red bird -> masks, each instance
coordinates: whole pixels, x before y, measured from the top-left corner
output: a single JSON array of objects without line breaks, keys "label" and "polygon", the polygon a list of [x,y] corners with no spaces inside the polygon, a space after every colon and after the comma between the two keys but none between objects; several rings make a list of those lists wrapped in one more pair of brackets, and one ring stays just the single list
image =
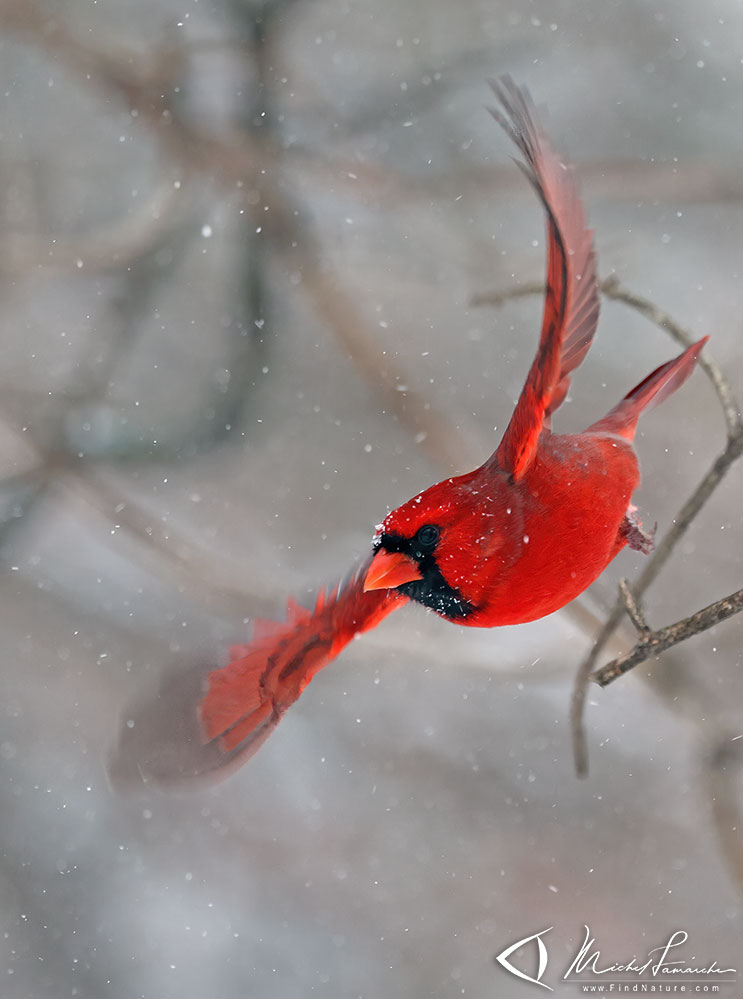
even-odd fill
[{"label": "red bird", "polygon": [[561,435],[551,432],[551,416],[566,397],[571,374],[589,350],[599,317],[599,297],[593,241],[571,173],[540,129],[529,94],[506,76],[492,86],[501,108],[491,112],[524,158],[519,165],[541,200],[547,216],[547,278],[543,321],[537,352],[506,432],[494,453],[475,471],[434,484],[391,512],[377,529],[368,561],[348,580],[326,595],[321,592],[312,612],[290,602],[287,623],[257,622],[252,643],[233,648],[230,665],[210,673],[198,710],[202,738],[214,769],[244,761],[256,751],[315,675],[353,639],[411,600],[458,624],[489,628],[531,621],[558,610],[587,588],[625,545],[646,553],[652,549],[652,539],[635,519],[630,497],[640,481],[638,463],[632,444],[639,415],[676,391],[691,373],[706,337],[650,374],[599,421],[580,434]]}]

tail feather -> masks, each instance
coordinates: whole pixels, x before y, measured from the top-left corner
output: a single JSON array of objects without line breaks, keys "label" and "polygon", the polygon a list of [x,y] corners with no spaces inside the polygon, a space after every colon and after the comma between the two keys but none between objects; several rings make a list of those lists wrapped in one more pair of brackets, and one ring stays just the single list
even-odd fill
[{"label": "tail feather", "polygon": [[634,388],[602,419],[588,428],[590,432],[613,433],[632,441],[640,414],[657,406],[683,385],[694,369],[698,355],[709,337],[705,336],[674,359],[660,366],[656,369]]}]

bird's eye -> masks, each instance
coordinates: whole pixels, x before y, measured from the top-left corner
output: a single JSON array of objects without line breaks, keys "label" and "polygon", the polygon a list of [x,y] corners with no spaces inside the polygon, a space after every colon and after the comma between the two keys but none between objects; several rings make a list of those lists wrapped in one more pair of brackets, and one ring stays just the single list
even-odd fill
[{"label": "bird's eye", "polygon": [[434,525],[425,525],[418,530],[416,536],[416,540],[422,548],[431,549],[437,544],[440,534],[439,528]]}]

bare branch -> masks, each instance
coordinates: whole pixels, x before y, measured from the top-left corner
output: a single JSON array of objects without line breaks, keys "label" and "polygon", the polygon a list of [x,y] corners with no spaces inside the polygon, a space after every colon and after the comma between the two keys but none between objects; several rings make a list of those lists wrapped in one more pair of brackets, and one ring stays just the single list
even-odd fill
[{"label": "bare branch", "polygon": [[119,48],[88,45],[67,28],[65,18],[46,10],[31,0],[0,0],[0,22],[6,30],[28,37],[37,45],[46,50],[54,57],[63,56],[69,67],[84,79],[95,78],[124,93],[135,104],[146,93],[150,101],[159,104],[169,88],[169,83],[178,72],[183,50],[170,47],[155,54],[154,58],[146,59]]},{"label": "bare branch", "polygon": [[[647,561],[632,589],[635,600],[640,599],[655,579],[692,522],[724,477],[728,469],[743,454],[743,431],[731,439],[723,452],[718,456],[674,519],[670,528]],[[571,703],[571,723],[576,771],[580,777],[587,775],[587,749],[583,718],[588,683],[596,667],[597,661],[607,642],[621,621],[626,607],[620,597],[595,639],[592,647],[577,671]]]},{"label": "bare branch", "polygon": [[[621,621],[625,611],[642,634],[644,625],[639,600],[658,575],[687,529],[724,477],[728,469],[743,454],[743,420],[739,405],[728,379],[706,349],[698,363],[712,383],[724,414],[728,440],[725,450],[719,455],[674,519],[671,527],[660,542],[632,587],[625,582],[620,587],[620,596],[596,637],[592,647],[577,671],[571,702],[570,713],[574,760],[577,774],[584,777],[588,771],[588,752],[583,718],[589,680],[604,677],[603,685],[634,666],[695,633],[686,631],[678,622],[680,637],[674,639],[675,632],[650,633],[648,651],[641,640],[632,651],[596,672],[597,659]],[[651,302],[623,287],[613,275],[601,282],[601,291],[606,297],[624,303],[670,334],[674,340],[686,347],[697,339],[664,311]],[[544,285],[536,282],[497,292],[483,293],[473,298],[473,304],[499,306],[509,300],[543,292]],[[717,623],[717,618],[704,626],[704,616],[711,608],[706,608],[689,619],[698,632]],[[736,607],[724,616],[737,613],[740,608]]]},{"label": "bare branch", "polygon": [[381,395],[386,409],[395,414],[431,459],[449,469],[468,467],[481,461],[484,452],[472,444],[475,434],[463,434],[435,410],[429,401],[409,390],[401,393],[398,386],[410,380],[385,357],[383,365],[375,334],[361,318],[354,304],[322,267],[320,249],[310,237],[308,227],[299,223],[299,212],[276,181],[276,169],[281,153],[280,145],[263,137],[249,139],[243,130],[235,130],[224,137],[206,133],[187,122],[167,102],[167,83],[179,61],[173,57],[163,69],[157,59],[147,60],[89,49],[59,22],[42,12],[31,0],[24,1],[21,12],[12,0],[0,0],[0,23],[31,36],[34,41],[65,59],[71,69],[86,76],[94,76],[140,111],[140,118],[154,128],[159,139],[188,169],[205,171],[233,192],[236,188],[245,192],[245,208],[274,239],[274,245],[291,271],[299,276],[303,289],[345,348],[361,376]]},{"label": "bare branch", "polygon": [[518,284],[500,291],[487,291],[472,296],[469,303],[474,307],[490,306],[497,307],[504,305],[507,301],[544,294],[545,290],[545,282],[529,282],[522,284]]},{"label": "bare branch", "polygon": [[619,583],[619,590],[627,613],[639,634],[644,635],[651,631],[647,623],[642,609],[629,586],[626,579],[621,579]]},{"label": "bare branch", "polygon": [[[708,629],[743,610],[743,588],[683,619],[656,631],[649,630],[646,624],[642,626],[641,636],[635,646],[626,654],[617,658],[591,674],[591,679],[603,688],[636,666],[689,638]],[[627,599],[627,609],[634,622],[634,614],[638,612],[638,607],[634,597],[626,586],[623,592]],[[644,617],[640,614],[640,620],[644,621]]]},{"label": "bare branch", "polygon": [[167,531],[157,526],[157,520],[152,514],[129,497],[122,498],[122,491],[91,465],[77,469],[68,468],[62,482],[73,495],[77,495],[105,518],[107,523],[114,523],[143,545],[145,551],[157,552],[164,561],[170,575],[178,586],[197,591],[208,597],[209,603],[215,600],[223,611],[240,618],[269,614],[282,602],[277,593],[271,594],[262,584],[259,593],[232,584],[218,568],[213,557],[168,524]]},{"label": "bare branch", "polygon": [[0,273],[13,276],[41,268],[48,270],[74,270],[84,266],[88,271],[125,267],[164,240],[181,217],[181,208],[190,202],[182,181],[179,189],[172,183],[161,185],[135,213],[118,220],[106,227],[73,239],[65,239],[37,234],[7,233],[0,247]]},{"label": "bare branch", "polygon": [[[662,539],[632,587],[623,581],[620,597],[595,638],[593,646],[578,670],[571,700],[570,714],[575,767],[579,776],[586,776],[588,769],[588,753],[583,719],[589,680],[593,678],[599,656],[621,621],[625,610],[641,633],[644,619],[639,608],[639,600],[658,575],[689,526],[722,480],[728,469],[743,454],[743,422],[739,404],[727,379],[706,349],[698,362],[714,386],[724,414],[728,439],[726,449],[719,455],[674,519],[671,527]],[[626,304],[666,331],[681,345],[688,346],[697,339],[670,316],[651,302],[623,287],[613,275],[601,282],[601,291],[606,297]],[[544,293],[543,282],[533,282],[496,292],[486,292],[473,297],[472,305],[502,306],[506,301]],[[632,662],[633,666],[654,654],[651,650],[647,655]],[[637,648],[626,656],[637,654]],[[625,656],[613,662],[624,662]],[[673,640],[665,648],[677,643]]]}]

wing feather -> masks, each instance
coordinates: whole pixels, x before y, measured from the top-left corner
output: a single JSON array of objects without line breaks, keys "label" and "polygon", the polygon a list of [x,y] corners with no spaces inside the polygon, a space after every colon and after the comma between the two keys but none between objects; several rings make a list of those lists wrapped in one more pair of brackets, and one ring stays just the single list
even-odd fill
[{"label": "wing feather", "polygon": [[275,726],[285,711],[300,695],[315,674],[336,657],[354,636],[375,626],[388,614],[408,599],[396,590],[363,591],[363,583],[368,563],[345,584],[341,584],[328,594],[324,590],[319,593],[312,612],[291,601],[287,623],[256,628],[253,643],[233,648],[233,659],[228,665],[209,674],[207,689],[198,707],[204,742],[217,741],[223,752],[229,756],[238,753],[247,759]]},{"label": "wing feather", "polygon": [[290,599],[285,622],[255,621],[251,642],[231,647],[231,662],[222,669],[207,669],[200,660],[175,663],[161,677],[156,693],[149,690],[126,708],[116,744],[107,762],[110,781],[120,788],[135,788],[143,783],[168,786],[221,780],[250,758],[273,732],[288,707],[299,697],[317,671],[329,663],[355,635],[373,627],[407,598],[393,590],[363,591],[363,581],[367,566],[330,592],[321,591],[311,611]]},{"label": "wing feather", "polygon": [[533,459],[540,434],[567,394],[571,374],[582,361],[591,344],[598,323],[599,297],[592,229],[588,229],[571,168],[563,162],[541,129],[528,91],[517,86],[510,77],[504,76],[491,84],[501,107],[490,112],[512,140],[523,158],[519,165],[537,193],[547,215],[547,278],[544,310],[539,346],[511,420],[500,444],[490,461],[508,472],[516,480],[522,477]]}]

